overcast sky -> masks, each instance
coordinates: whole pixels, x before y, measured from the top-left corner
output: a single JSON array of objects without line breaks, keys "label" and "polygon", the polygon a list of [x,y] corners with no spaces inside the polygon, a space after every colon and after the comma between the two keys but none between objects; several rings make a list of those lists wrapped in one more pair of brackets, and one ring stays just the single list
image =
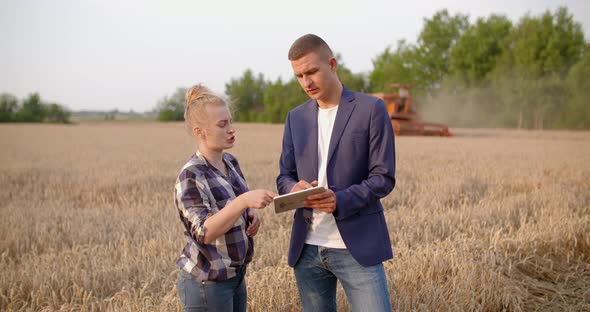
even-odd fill
[{"label": "overcast sky", "polygon": [[0,93],[7,92],[20,98],[37,91],[45,101],[56,101],[72,110],[92,109],[97,110],[113,109],[143,111],[151,110],[163,96],[173,93],[177,87],[202,82],[221,94],[225,91],[225,83],[240,76],[249,68],[273,81],[280,77],[286,80],[293,76],[286,55],[290,44],[298,37],[307,33],[314,33],[324,38],[334,51],[341,54],[343,62],[354,72],[368,72],[372,70],[372,59],[402,38],[414,43],[425,19],[444,7],[452,13],[468,14],[472,22],[478,17],[486,17],[493,13],[505,14],[514,22],[528,12],[535,16],[549,9],[553,11],[559,6],[566,6],[583,28],[587,42],[590,37],[590,1],[511,0],[479,1],[462,0],[450,1],[402,1],[378,0],[336,1],[306,0],[293,1],[267,0],[233,1],[212,0],[206,1],[86,1],[0,0]]}]

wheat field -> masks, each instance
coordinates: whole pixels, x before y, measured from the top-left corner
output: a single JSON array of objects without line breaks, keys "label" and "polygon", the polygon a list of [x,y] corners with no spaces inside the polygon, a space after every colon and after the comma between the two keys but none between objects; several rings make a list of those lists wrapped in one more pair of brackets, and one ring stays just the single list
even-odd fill
[{"label": "wheat field", "polygon": [[[383,202],[396,258],[385,263],[392,306],[399,311],[504,311],[555,310],[590,311],[590,132],[493,130],[456,130],[455,138],[397,137],[397,186]],[[181,309],[175,286],[176,274],[175,261],[183,246],[182,228],[173,204],[173,188],[176,174],[195,148],[181,123],[85,123],[76,125],[0,125],[0,311],[177,311]],[[255,257],[247,276],[249,311],[300,311],[294,276],[286,261],[292,213],[278,214],[269,209],[260,212],[264,224],[256,238]],[[251,189],[264,188],[275,190],[282,131],[282,125],[237,124],[237,146],[229,152],[237,156]],[[339,311],[350,310],[340,288],[338,294]]]}]

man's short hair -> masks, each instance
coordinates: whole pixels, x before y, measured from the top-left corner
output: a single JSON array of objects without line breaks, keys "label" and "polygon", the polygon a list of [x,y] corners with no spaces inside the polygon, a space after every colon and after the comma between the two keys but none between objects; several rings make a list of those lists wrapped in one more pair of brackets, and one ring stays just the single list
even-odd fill
[{"label": "man's short hair", "polygon": [[333,53],[329,46],[323,39],[316,35],[312,34],[307,34],[295,40],[295,41],[290,48],[288,54],[288,58],[291,62],[298,59],[309,53],[314,52],[318,53],[320,57],[329,59],[333,57]]}]

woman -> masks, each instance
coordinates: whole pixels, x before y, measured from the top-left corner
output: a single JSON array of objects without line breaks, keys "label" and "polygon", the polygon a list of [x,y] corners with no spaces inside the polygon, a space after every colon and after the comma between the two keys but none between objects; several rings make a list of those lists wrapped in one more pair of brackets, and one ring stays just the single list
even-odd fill
[{"label": "woman", "polygon": [[184,116],[186,125],[197,146],[197,151],[183,167],[176,182],[175,191],[175,203],[181,220],[184,226],[187,243],[177,263],[180,269],[177,286],[185,311],[247,311],[245,278],[246,266],[251,261],[253,252],[253,238],[260,226],[260,221],[254,209],[266,208],[277,194],[266,190],[249,191],[236,157],[223,151],[234,146],[235,135],[228,103],[202,85],[197,85],[187,90]]}]

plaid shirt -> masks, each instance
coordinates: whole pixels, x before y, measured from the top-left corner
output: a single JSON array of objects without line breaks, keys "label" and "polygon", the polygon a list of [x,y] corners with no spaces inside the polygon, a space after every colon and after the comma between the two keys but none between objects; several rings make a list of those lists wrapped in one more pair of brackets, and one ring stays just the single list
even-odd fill
[{"label": "plaid shirt", "polygon": [[251,261],[253,252],[253,239],[245,234],[248,223],[248,209],[235,223],[231,229],[209,244],[204,243],[206,229],[204,225],[206,219],[222,209],[235,198],[241,194],[248,191],[248,187],[235,157],[227,153],[223,154],[223,159],[228,169],[229,177],[225,176],[216,168],[208,163],[201,153],[197,152],[188,161],[181,170],[175,185],[175,204],[181,220],[184,226],[187,244],[177,262],[178,267],[200,280],[210,280],[217,281],[226,280],[235,276],[240,267]]}]

